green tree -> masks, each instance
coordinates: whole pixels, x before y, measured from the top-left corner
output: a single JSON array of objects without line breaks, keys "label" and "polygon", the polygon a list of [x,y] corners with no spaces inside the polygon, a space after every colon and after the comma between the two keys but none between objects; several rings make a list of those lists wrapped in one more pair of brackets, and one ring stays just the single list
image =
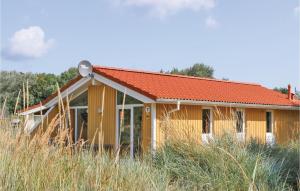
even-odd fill
[{"label": "green tree", "polygon": [[275,87],[274,90],[284,94],[288,94],[288,89],[286,88],[279,87]]},{"label": "green tree", "polygon": [[66,71],[62,73],[58,76],[58,82],[60,86],[64,85],[65,84],[69,81],[74,78],[78,75],[78,69],[74,67],[69,68],[67,71]]},{"label": "green tree", "polygon": [[170,72],[166,72],[172,74],[177,74],[190,76],[201,77],[213,78],[214,70],[211,66],[206,65],[202,63],[196,63],[191,67],[180,70],[177,68],[173,68]]},{"label": "green tree", "polygon": [[18,110],[23,108],[23,83],[26,85],[28,79],[29,99],[29,105],[37,104],[56,91],[56,82],[58,82],[60,87],[67,83],[70,80],[77,76],[77,68],[71,68],[66,71],[58,75],[43,73],[36,73],[38,74],[30,73],[25,73],[13,71],[1,71],[0,76],[0,101],[1,109],[3,104],[6,97],[7,97],[6,106],[6,113],[13,113],[19,91],[21,90],[21,92],[18,106]]},{"label": "green tree", "polygon": [[[273,90],[277,91],[284,94],[288,94],[288,89],[287,88],[279,87],[275,87]],[[295,94],[298,100],[299,98],[300,100],[300,91],[299,91],[295,89]]]}]

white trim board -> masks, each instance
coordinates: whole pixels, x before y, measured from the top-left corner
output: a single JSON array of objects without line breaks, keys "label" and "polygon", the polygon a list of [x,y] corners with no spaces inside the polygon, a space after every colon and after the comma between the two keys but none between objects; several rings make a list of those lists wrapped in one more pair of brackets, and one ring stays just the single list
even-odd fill
[{"label": "white trim board", "polygon": [[48,108],[44,106],[40,106],[38,107],[37,107],[33,109],[25,111],[20,113],[20,115],[27,115],[43,110]]},{"label": "white trim board", "polygon": [[29,129],[28,133],[31,133],[37,126],[38,128],[39,123],[40,125],[41,123],[45,118],[47,115],[48,117],[48,115],[54,108],[54,106],[53,106],[43,115],[42,116],[39,122],[36,123],[33,127]]},{"label": "white trim board", "polygon": [[151,142],[152,150],[152,154],[155,154],[157,145],[156,142],[157,129],[156,128],[156,105],[157,104],[153,103],[151,105]]},{"label": "white trim board", "polygon": [[101,74],[93,73],[94,74],[94,78],[98,81],[99,81],[104,84],[109,86],[119,91],[127,94],[132,97],[145,103],[153,103],[156,101],[136,91],[132,90],[127,87],[122,85],[107,78],[100,75]]},{"label": "white trim board", "polygon": [[271,105],[252,104],[233,103],[220,102],[202,101],[185,100],[175,99],[158,99],[156,100],[157,102],[155,103],[170,104],[176,104],[178,100],[179,102],[180,100],[181,104],[192,105],[198,105],[213,106],[211,107],[217,106],[230,107],[249,108],[254,108],[269,109],[273,109],[292,110],[300,110],[300,107],[294,106],[289,106]]},{"label": "white trim board", "polygon": [[[67,95],[68,95],[72,93],[76,90],[81,86],[88,82],[91,78],[83,78],[73,84],[61,93],[61,96],[63,100]],[[21,112],[20,115],[26,115],[46,109],[55,105],[58,101],[58,99],[56,95],[54,98],[53,98],[48,102],[44,105],[24,112]]]},{"label": "white trim board", "polygon": [[119,109],[123,109],[121,108],[128,109],[129,109],[137,107],[144,107],[144,105],[142,104],[125,104],[124,106],[122,105],[117,105],[116,108]]}]

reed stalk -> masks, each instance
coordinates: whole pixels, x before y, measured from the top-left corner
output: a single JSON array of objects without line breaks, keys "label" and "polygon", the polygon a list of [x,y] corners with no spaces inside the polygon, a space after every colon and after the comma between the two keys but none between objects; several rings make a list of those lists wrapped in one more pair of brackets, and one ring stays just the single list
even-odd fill
[{"label": "reed stalk", "polygon": [[23,110],[25,110],[26,106],[26,98],[25,85],[23,81]]},{"label": "reed stalk", "polygon": [[6,108],[7,96],[6,96],[3,103],[1,113],[1,119],[4,119],[5,109]]},{"label": "reed stalk", "polygon": [[19,103],[19,99],[21,91],[20,89],[18,93],[18,94],[15,105],[14,110],[14,115],[16,115],[17,108]]},{"label": "reed stalk", "polygon": [[26,100],[27,98],[26,105],[27,110],[29,107],[29,95],[30,97],[29,92],[29,83],[27,78],[26,85]]}]

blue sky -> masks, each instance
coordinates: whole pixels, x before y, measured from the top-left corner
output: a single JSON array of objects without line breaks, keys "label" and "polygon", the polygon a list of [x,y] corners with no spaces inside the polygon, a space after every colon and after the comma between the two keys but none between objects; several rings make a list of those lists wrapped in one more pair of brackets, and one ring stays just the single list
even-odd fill
[{"label": "blue sky", "polygon": [[299,24],[300,20],[299,1],[295,0],[250,0],[246,1],[234,0],[227,1],[213,0],[91,0],[87,1],[73,0],[53,0],[49,1],[33,0],[1,0],[1,70],[9,70],[59,73],[72,66],[77,66],[78,62],[83,59],[89,60],[93,63],[100,65],[156,71],[173,69],[173,67],[184,68],[198,62],[210,65],[215,69],[215,78],[228,78],[232,80],[258,83],[271,88],[278,86],[286,87],[289,82],[300,89],[299,46]]}]

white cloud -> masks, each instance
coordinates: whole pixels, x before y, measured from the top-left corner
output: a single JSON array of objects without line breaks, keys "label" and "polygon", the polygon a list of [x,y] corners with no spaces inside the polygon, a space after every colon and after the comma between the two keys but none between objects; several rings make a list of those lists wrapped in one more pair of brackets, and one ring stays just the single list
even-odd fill
[{"label": "white cloud", "polygon": [[24,28],[14,33],[14,34],[9,40],[9,44],[2,50],[2,54],[4,58],[12,60],[18,60],[29,59],[38,58],[42,56],[48,52],[48,51],[52,46],[55,40],[51,39],[46,40],[45,38],[45,34],[42,28],[38,26],[31,26],[27,28]]},{"label": "white cloud", "polygon": [[205,21],[206,26],[209,28],[214,28],[212,29],[217,28],[220,26],[219,22],[210,16],[211,17],[207,17]]},{"label": "white cloud", "polygon": [[211,9],[215,7],[215,0],[115,0],[117,1],[119,5],[123,5],[141,7],[147,7],[150,9],[150,13],[155,16],[162,17],[167,16],[165,15],[173,14],[181,10],[188,9],[195,11],[198,11],[202,9]]}]

